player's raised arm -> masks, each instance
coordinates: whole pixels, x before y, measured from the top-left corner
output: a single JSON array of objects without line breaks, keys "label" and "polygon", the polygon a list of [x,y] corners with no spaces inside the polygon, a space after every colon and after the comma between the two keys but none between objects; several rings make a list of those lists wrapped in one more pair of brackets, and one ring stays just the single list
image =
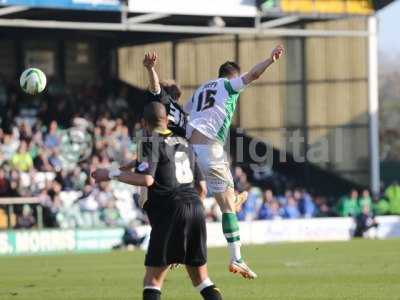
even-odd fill
[{"label": "player's raised arm", "polygon": [[148,73],[150,86],[149,87],[150,92],[154,94],[158,94],[161,92],[161,88],[159,78],[155,68],[156,62],[157,64],[158,57],[157,53],[153,52],[154,53],[146,53],[143,61],[143,65],[144,65]]},{"label": "player's raised arm", "polygon": [[276,61],[282,56],[284,52],[284,47],[281,45],[276,46],[271,53],[270,57],[254,66],[251,70],[242,76],[243,83],[246,85],[249,84],[259,78],[265,71],[268,67]]}]

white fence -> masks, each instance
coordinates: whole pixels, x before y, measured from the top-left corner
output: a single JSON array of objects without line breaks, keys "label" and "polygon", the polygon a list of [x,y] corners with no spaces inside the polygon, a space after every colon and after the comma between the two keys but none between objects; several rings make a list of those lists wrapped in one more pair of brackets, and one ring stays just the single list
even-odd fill
[{"label": "white fence", "polygon": [[[355,227],[353,218],[313,218],[311,219],[305,219],[257,221],[240,222],[240,226],[241,240],[243,244],[264,244],[278,242],[296,242],[319,241],[343,241],[350,240]],[[376,234],[377,239],[382,239],[400,237],[400,216],[383,216],[375,218],[379,224]],[[226,241],[223,235],[221,223],[207,223],[208,241],[208,247],[224,246]],[[144,226],[139,229],[143,233],[151,231],[149,227]]]}]

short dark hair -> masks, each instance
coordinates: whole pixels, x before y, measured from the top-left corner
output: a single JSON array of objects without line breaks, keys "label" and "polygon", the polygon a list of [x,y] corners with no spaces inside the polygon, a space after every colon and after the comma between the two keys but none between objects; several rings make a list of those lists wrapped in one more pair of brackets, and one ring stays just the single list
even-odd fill
[{"label": "short dark hair", "polygon": [[143,117],[146,122],[151,126],[153,127],[157,127],[163,119],[167,118],[167,116],[166,109],[164,105],[158,102],[153,101],[146,105],[144,109]]},{"label": "short dark hair", "polygon": [[234,62],[230,61],[227,61],[219,67],[219,75],[218,73],[219,78],[228,77],[228,76],[233,74],[234,73],[240,73],[240,68],[238,64]]},{"label": "short dark hair", "polygon": [[162,87],[173,100],[178,101],[181,96],[182,92],[178,84],[174,80],[168,79],[170,80],[164,80],[160,82],[161,87]]}]

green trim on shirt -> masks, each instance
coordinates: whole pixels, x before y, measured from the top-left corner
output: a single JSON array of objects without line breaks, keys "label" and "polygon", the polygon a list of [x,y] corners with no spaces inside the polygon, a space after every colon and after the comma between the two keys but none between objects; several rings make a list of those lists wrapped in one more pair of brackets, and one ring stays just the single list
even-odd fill
[{"label": "green trim on shirt", "polygon": [[230,80],[224,80],[224,86],[228,93],[228,98],[225,103],[225,108],[226,116],[222,125],[217,134],[217,139],[222,142],[224,143],[228,133],[230,125],[231,125],[233,114],[234,114],[238,98],[239,98],[239,92],[235,91],[232,87],[229,81]]}]

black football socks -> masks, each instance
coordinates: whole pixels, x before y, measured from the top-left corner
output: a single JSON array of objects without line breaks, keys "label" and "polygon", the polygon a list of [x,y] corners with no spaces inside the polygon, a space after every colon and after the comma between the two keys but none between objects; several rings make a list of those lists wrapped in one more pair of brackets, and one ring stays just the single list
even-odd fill
[{"label": "black football socks", "polygon": [[160,291],[156,289],[144,289],[143,292],[143,300],[160,300],[161,298],[161,291]]},{"label": "black football socks", "polygon": [[222,300],[222,296],[219,290],[220,289],[217,289],[215,285],[212,285],[205,288],[200,292],[204,300]]}]

